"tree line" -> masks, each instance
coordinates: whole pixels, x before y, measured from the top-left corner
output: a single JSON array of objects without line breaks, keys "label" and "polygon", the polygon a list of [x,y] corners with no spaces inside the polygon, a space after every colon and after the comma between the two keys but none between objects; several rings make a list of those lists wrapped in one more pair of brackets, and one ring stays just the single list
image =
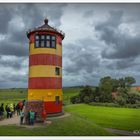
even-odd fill
[{"label": "tree line", "polygon": [[89,103],[93,102],[110,103],[116,103],[123,106],[123,105],[128,104],[135,104],[139,102],[140,102],[140,95],[135,93],[131,93],[131,89],[133,84],[137,82],[136,81],[134,77],[129,77],[131,76],[119,78],[119,79],[112,78],[109,76],[101,78],[98,86],[94,88],[90,86],[86,86],[81,90],[79,94],[70,98],[71,103],[75,104],[76,103]]}]

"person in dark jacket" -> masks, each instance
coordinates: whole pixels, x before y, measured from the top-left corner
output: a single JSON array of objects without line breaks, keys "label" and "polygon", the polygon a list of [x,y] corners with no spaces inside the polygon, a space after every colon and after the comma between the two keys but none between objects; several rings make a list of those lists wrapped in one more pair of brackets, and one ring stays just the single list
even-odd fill
[{"label": "person in dark jacket", "polygon": [[18,103],[16,106],[17,116],[21,115],[20,114],[20,108]]},{"label": "person in dark jacket", "polygon": [[8,103],[5,108],[7,114],[7,118],[11,117],[10,116],[10,108]]}]

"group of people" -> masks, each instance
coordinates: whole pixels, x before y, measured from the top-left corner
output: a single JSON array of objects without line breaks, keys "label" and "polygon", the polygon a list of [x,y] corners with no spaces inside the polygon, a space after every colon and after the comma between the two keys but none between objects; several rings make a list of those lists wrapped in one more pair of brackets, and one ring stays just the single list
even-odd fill
[{"label": "group of people", "polygon": [[4,103],[1,103],[0,110],[0,119],[3,119],[6,114],[6,118],[9,119],[7,118],[12,118],[13,116],[13,115],[17,114],[19,116],[21,113],[24,107],[26,102],[25,101],[24,99],[23,101],[21,101],[16,104],[14,103],[15,104],[11,103],[9,104],[8,102],[4,107]]},{"label": "group of people", "polygon": [[35,120],[36,121],[37,114],[38,113],[31,110],[29,111],[27,115],[25,115],[25,111],[23,110],[20,115],[20,124],[22,125],[24,121],[28,124],[30,125],[34,125]]},{"label": "group of people", "polygon": [[[35,120],[36,122],[37,116],[37,112],[36,112],[32,110],[31,110],[28,112],[25,111],[25,109],[26,101],[24,100],[22,101],[21,101],[16,104],[15,103],[13,104],[11,103],[10,105],[9,103],[4,106],[4,103],[1,104],[0,109],[0,120],[4,119],[6,117],[7,119],[11,118],[15,115],[20,116],[20,123],[21,125],[25,123],[30,125],[34,125]],[[46,111],[43,111],[42,114],[43,121],[47,120],[46,119]]]}]

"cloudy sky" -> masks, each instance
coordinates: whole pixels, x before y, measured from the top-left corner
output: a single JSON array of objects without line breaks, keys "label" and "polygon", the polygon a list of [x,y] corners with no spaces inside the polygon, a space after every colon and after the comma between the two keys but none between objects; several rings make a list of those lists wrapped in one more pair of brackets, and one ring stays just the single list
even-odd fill
[{"label": "cloudy sky", "polygon": [[135,77],[137,81],[136,85],[140,85],[140,4],[97,4],[91,3],[93,4],[0,4],[0,74],[0,88],[23,87],[27,87],[28,79],[28,56],[29,52],[28,40],[26,36],[26,30],[42,25],[45,17],[49,17],[49,24],[55,27],[64,31],[66,35],[65,39],[63,41],[63,86],[90,85],[97,85],[100,78],[108,75],[117,78],[125,76],[131,76]]}]

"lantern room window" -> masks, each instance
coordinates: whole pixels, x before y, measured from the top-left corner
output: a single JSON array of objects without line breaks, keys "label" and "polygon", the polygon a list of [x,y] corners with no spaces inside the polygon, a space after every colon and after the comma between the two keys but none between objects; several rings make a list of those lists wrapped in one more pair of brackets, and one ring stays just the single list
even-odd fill
[{"label": "lantern room window", "polygon": [[52,35],[41,34],[40,36],[40,34],[36,34],[35,37],[35,48],[56,48],[56,37]]}]

